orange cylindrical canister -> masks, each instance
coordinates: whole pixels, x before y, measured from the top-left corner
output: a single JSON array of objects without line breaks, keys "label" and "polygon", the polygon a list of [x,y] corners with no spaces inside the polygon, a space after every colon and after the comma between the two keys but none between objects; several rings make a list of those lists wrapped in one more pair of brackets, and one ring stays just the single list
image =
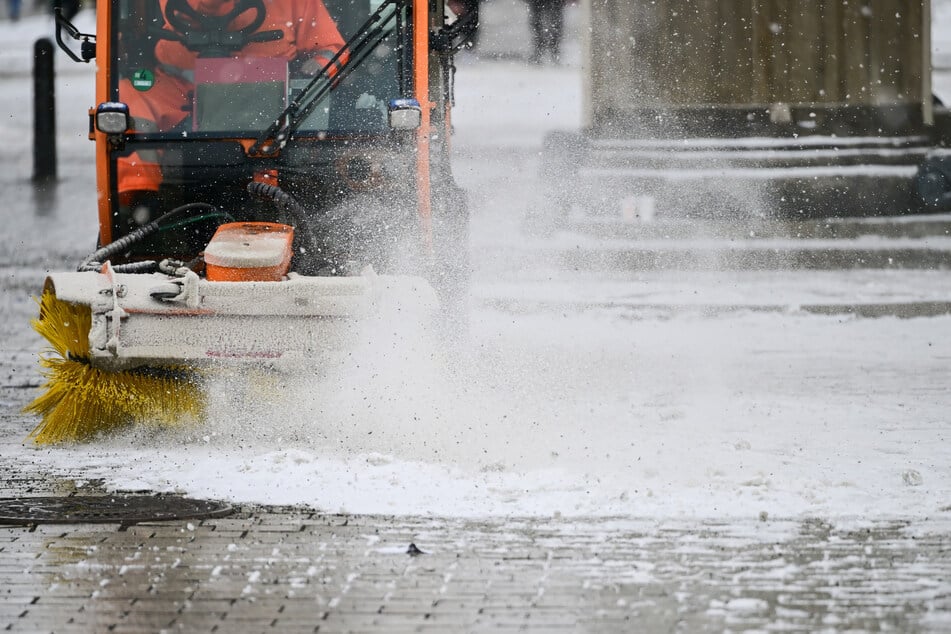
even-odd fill
[{"label": "orange cylindrical canister", "polygon": [[288,225],[265,222],[238,222],[221,225],[205,248],[206,278],[210,281],[222,282],[235,281],[281,281],[287,273],[291,264],[294,229]]}]

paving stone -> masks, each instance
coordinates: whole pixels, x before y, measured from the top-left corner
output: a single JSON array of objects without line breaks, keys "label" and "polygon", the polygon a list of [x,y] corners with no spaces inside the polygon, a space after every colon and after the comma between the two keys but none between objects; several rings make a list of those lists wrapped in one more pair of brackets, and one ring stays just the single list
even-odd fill
[{"label": "paving stone", "polygon": [[[791,522],[785,541],[768,543],[750,537],[749,527],[726,523],[631,522],[606,541],[608,520],[526,521],[324,516],[306,511],[247,507],[239,518],[129,526],[87,525],[0,530],[0,626],[16,631],[100,631],[112,624],[114,631],[242,631],[439,632],[570,631],[631,632],[633,622],[651,631],[686,625],[690,631],[722,631],[727,628],[768,629],[777,623],[799,630],[816,630],[826,617],[836,619],[836,628],[874,629],[885,623],[897,630],[929,631],[927,614],[951,612],[951,552],[948,523],[920,522],[911,533],[905,525],[884,522],[869,533],[852,533]],[[764,610],[741,613],[720,608],[739,596]],[[392,552],[393,546],[419,542],[428,554],[417,557]]]}]

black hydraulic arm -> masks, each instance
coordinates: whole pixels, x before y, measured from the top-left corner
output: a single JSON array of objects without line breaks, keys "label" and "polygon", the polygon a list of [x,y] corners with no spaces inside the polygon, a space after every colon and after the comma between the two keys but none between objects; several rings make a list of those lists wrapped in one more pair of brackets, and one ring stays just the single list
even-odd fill
[{"label": "black hydraulic arm", "polygon": [[[249,153],[254,156],[273,156],[283,149],[294,132],[313,111],[324,97],[349,76],[388,35],[387,27],[397,21],[399,12],[411,0],[385,0],[369,17],[357,31],[278,116],[250,148]],[[331,75],[331,68],[339,68],[337,74]]]}]

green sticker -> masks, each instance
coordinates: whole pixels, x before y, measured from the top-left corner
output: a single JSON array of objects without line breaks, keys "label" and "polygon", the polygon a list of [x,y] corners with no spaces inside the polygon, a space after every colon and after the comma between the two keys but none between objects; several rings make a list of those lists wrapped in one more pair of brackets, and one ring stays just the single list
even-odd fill
[{"label": "green sticker", "polygon": [[135,89],[141,91],[146,91],[150,89],[154,86],[154,76],[153,72],[147,69],[139,69],[132,74],[131,81],[132,84]]}]

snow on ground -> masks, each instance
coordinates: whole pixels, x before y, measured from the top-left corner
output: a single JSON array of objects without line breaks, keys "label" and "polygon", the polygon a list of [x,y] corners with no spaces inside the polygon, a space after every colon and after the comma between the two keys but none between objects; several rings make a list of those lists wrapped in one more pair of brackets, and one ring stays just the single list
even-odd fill
[{"label": "snow on ground", "polygon": [[951,498],[951,453],[947,441],[949,400],[944,379],[951,350],[945,340],[951,318],[905,320],[746,314],[727,317],[632,321],[606,313],[587,315],[512,315],[484,311],[463,368],[444,374],[439,354],[403,357],[395,367],[373,352],[356,355],[349,366],[320,379],[290,376],[280,385],[252,383],[252,393],[239,389],[215,400],[211,424],[172,433],[139,431],[81,447],[25,450],[34,466],[77,472],[121,488],[171,490],[236,500],[278,503],[307,503],[331,511],[457,515],[593,515],[749,517],[927,515],[941,512]]},{"label": "snow on ground", "polygon": [[[110,488],[172,491],[244,502],[307,504],[329,511],[466,516],[595,515],[651,517],[916,517],[946,513],[951,499],[951,445],[947,441],[951,395],[947,389],[951,318],[882,319],[809,315],[795,309],[804,302],[948,301],[951,291],[945,272],[854,271],[832,272],[581,273],[544,268],[499,272],[499,262],[481,259],[495,244],[519,245],[518,219],[531,197],[532,160],[547,129],[578,127],[582,110],[575,48],[564,66],[532,68],[519,61],[525,39],[482,43],[508,53],[462,57],[457,75],[456,176],[473,194],[477,277],[471,342],[451,351],[429,346],[406,347],[398,338],[354,351],[342,365],[311,374],[217,378],[208,424],[172,430],[140,429],[80,446],[47,448],[21,443],[33,420],[0,441],[3,455],[19,455],[23,468],[83,480],[101,478]],[[10,114],[0,125],[5,151],[0,181],[17,193],[3,211],[4,333],[3,357],[39,346],[25,324],[34,312],[27,295],[38,290],[44,269],[64,269],[93,245],[95,228],[92,144],[85,139],[86,107],[92,104],[91,67],[72,67],[59,78],[62,178],[59,187],[40,200],[23,182],[29,175],[26,102],[30,80],[10,62],[3,100]],[[0,47],[23,46],[50,26],[47,17],[0,25]],[[631,314],[625,304],[734,305],[726,314],[693,311]],[[751,309],[763,302],[787,307],[767,314]],[[548,302],[546,311],[531,308],[532,299]]]}]

